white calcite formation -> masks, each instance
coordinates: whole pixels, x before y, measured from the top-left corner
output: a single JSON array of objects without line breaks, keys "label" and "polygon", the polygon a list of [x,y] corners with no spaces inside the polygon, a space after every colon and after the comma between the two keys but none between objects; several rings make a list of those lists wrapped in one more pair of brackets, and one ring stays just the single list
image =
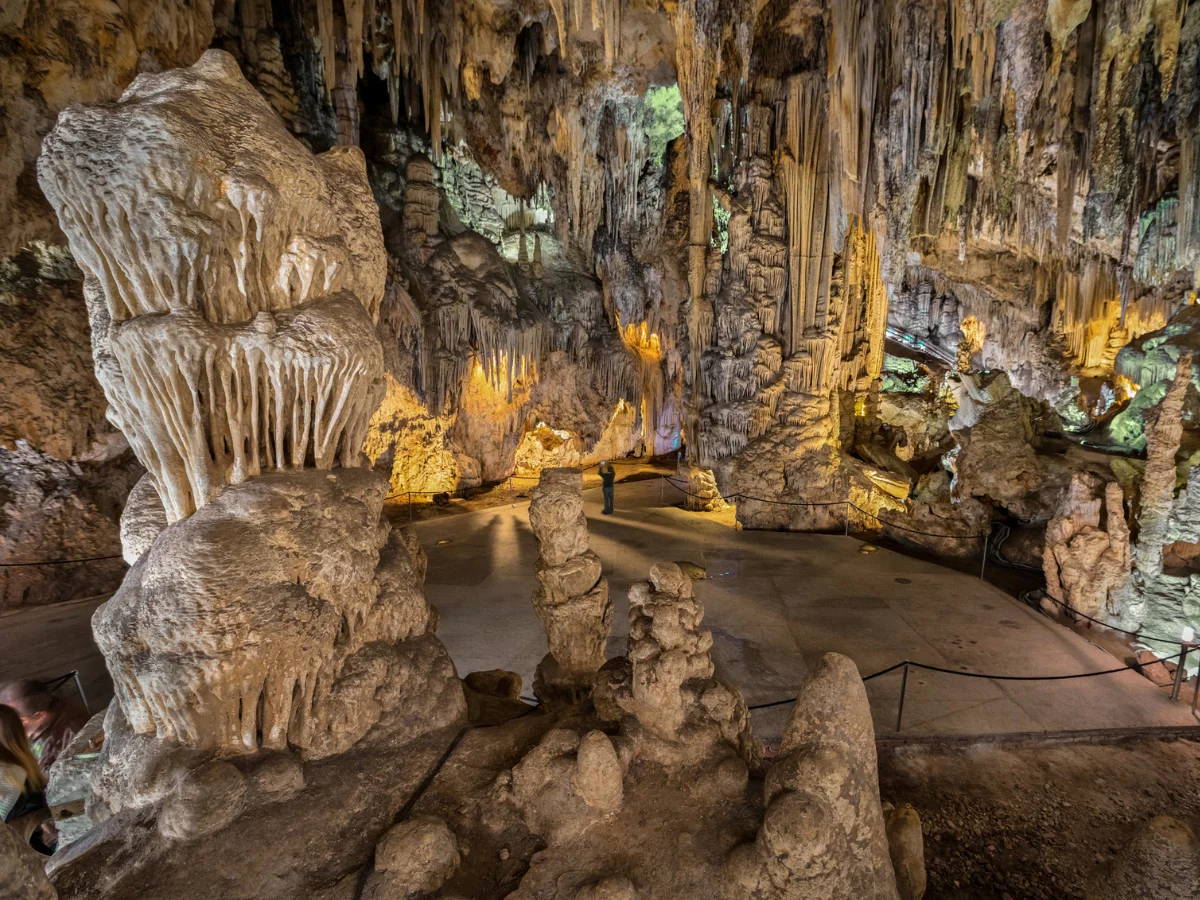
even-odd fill
[{"label": "white calcite formation", "polygon": [[430,631],[435,618],[423,595],[424,557],[418,545],[379,521],[387,484],[382,477],[363,470],[263,475],[231,488],[187,519],[168,528],[134,566],[117,594],[97,611],[93,624],[97,642],[106,657],[120,704],[133,731],[196,747],[215,747],[228,754],[293,746],[316,758],[346,750],[400,703],[415,678],[436,678],[445,659],[431,659],[432,670],[411,672],[402,642]]},{"label": "white calcite formation", "polygon": [[115,105],[68,108],[44,143],[38,175],[84,272],[97,372],[117,423],[156,482],[169,521],[177,521],[215,498],[222,488],[263,472],[358,464],[370,414],[382,397],[382,354],[374,332],[387,264],[363,159],[357,150],[339,149],[315,157],[290,134],[227,54],[210,50],[194,67],[138,78]]},{"label": "white calcite formation", "polygon": [[601,561],[588,547],[587,524],[583,509],[581,471],[571,468],[544,469],[533,492],[529,510],[530,525],[538,541],[537,585],[533,597],[534,608],[547,634],[550,652],[539,666],[535,686],[540,696],[564,691],[569,695],[588,691],[595,673],[604,663],[604,648],[611,629],[612,613],[607,580],[601,577]]},{"label": "white calcite formation", "polygon": [[397,745],[457,721],[466,711],[461,686],[443,646],[431,635],[437,617],[423,596],[424,556],[415,539],[380,521],[388,480],[360,466],[368,421],[383,392],[382,351],[374,329],[386,275],[382,239],[360,152],[342,149],[316,157],[291,137],[227,54],[212,50],[192,68],[139,78],[114,106],[70,107],[46,141],[38,172],[85,274],[96,370],[118,423],[149,473],[131,497],[122,532],[130,570],[120,589],[93,617],[94,634],[112,675],[117,700],[105,718],[106,742],[92,779],[88,810],[94,821],[162,800],[157,829],[165,840],[192,840],[224,830],[238,816],[246,789],[241,769],[217,758],[296,752],[306,762],[377,743]]},{"label": "white calcite formation", "polygon": [[629,642],[627,655],[612,661],[597,675],[595,697],[597,711],[603,718],[621,723],[622,734],[632,742],[638,755],[673,768],[736,757],[749,762],[755,757],[747,707],[740,693],[714,678],[714,665],[711,657],[712,633],[702,629],[703,605],[694,594],[692,582],[675,563],[659,563],[651,568],[649,580],[636,583],[629,591]]},{"label": "white calcite formation", "polygon": [[766,814],[755,841],[737,846],[728,857],[725,873],[725,895],[728,899],[754,897],[766,900],[824,900],[853,897],[857,900],[899,900],[879,791],[874,733],[865,687],[851,659],[830,652],[804,682],[781,742],[778,759],[769,769],[764,784]]}]

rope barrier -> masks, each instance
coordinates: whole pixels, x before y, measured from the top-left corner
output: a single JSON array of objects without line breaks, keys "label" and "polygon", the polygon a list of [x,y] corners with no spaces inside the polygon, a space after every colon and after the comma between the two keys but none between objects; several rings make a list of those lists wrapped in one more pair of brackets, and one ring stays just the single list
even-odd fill
[{"label": "rope barrier", "polygon": [[1108,629],[1132,636],[1142,640],[1158,642],[1177,646],[1181,643],[1180,639],[1169,639],[1147,635],[1118,627],[1084,614],[1065,603],[1054,598],[1044,592],[1040,592],[1042,597],[1058,605],[1073,614]]},{"label": "rope barrier", "polygon": [[858,507],[850,501],[845,501],[847,505],[853,508],[859,512],[876,520],[887,526],[911,533],[927,536],[956,539],[961,540],[982,540],[986,539],[987,535],[957,535],[926,532],[906,527],[886,520]]},{"label": "rope barrier", "polygon": [[[864,683],[894,671],[902,667],[910,667],[957,676],[1000,681],[1051,681],[1068,680],[1108,675],[1126,671],[1138,672],[1137,667],[1125,666],[1099,671],[1061,675],[1033,676],[1000,675],[985,673],[967,672],[916,662],[907,659],[861,678]],[[747,710],[754,711],[794,703],[798,698],[795,697],[749,706]],[[1187,651],[1182,651],[1178,654],[1157,660],[1163,663],[1183,659]],[[1156,685],[1162,687],[1167,685]]]},{"label": "rope barrier", "polygon": [[0,568],[19,567],[34,567],[50,565],[62,565],[98,561],[102,561],[123,558],[121,554],[71,559],[50,560],[38,562],[10,562],[0,563]]}]

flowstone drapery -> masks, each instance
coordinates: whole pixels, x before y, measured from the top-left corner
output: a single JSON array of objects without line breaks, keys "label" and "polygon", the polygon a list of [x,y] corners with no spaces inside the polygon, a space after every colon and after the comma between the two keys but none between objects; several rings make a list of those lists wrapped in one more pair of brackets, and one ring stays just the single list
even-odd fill
[{"label": "flowstone drapery", "polygon": [[154,478],[170,521],[178,521],[216,497],[222,488],[266,471],[357,465],[370,414],[382,398],[382,353],[374,333],[387,268],[382,239],[361,153],[343,147],[315,157],[292,136],[226,53],[210,50],[194,67],[137,79],[115,105],[68,108],[44,143],[38,175],[84,272],[96,369],[116,422]]},{"label": "flowstone drapery", "polygon": [[[343,753],[359,742],[400,744],[457,720],[465,706],[453,666],[432,632],[437,618],[423,597],[424,556],[415,540],[380,521],[388,480],[359,466],[368,420],[383,393],[382,351],[374,330],[386,275],[382,237],[360,152],[342,149],[316,157],[289,135],[228,54],[211,50],[192,68],[139,78],[114,106],[70,107],[46,140],[38,172],[85,273],[96,369],[117,421],[148,471],[123,530],[131,569],[119,591],[97,611],[92,624],[119,698],[104,721],[108,738],[93,781],[89,810],[97,819],[165,799],[159,832],[168,840],[196,838],[236,818],[240,805],[215,818],[193,814],[226,794],[206,792],[208,758],[297,751],[306,761]],[[240,795],[241,776],[230,766],[217,781]]]}]

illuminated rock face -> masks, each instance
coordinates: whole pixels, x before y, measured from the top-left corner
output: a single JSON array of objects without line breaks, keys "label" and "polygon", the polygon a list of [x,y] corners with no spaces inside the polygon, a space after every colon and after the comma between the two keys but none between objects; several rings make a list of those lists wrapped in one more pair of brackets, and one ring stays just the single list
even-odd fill
[{"label": "illuminated rock face", "polygon": [[1093,497],[1093,489],[1084,475],[1075,474],[1060,509],[1047,526],[1043,566],[1049,596],[1088,616],[1097,617],[1115,613],[1119,604],[1118,597],[1125,588],[1131,572],[1129,531],[1125,520],[1123,492],[1119,483],[1110,481],[1104,488],[1105,527],[1101,528],[1101,498]]},{"label": "illuminated rock face", "polygon": [[179,520],[216,497],[222,487],[266,471],[359,464],[369,416],[382,397],[382,355],[374,332],[386,267],[377,214],[358,151],[339,149],[315,158],[290,135],[263,99],[248,85],[230,56],[212,50],[192,68],[139,78],[113,107],[71,107],[44,143],[38,175],[85,274],[97,372],[116,421],[155,480],[170,522]]}]

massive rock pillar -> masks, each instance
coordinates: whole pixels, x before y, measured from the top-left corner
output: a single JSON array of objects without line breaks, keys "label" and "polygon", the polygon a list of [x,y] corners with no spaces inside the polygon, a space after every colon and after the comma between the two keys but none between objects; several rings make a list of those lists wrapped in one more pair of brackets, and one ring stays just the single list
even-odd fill
[{"label": "massive rock pillar", "polygon": [[140,768],[131,758],[190,760],[292,749],[311,759],[343,752],[373,730],[397,740],[454,721],[464,705],[449,659],[431,632],[436,620],[423,595],[424,558],[418,545],[380,520],[388,481],[360,466],[368,419],[383,395],[383,354],[374,330],[385,282],[386,254],[362,154],[343,147],[315,157],[295,140],[224,52],[210,51],[193,67],[138,78],[116,104],[70,107],[44,142],[38,175],[84,272],[96,371],[116,422],[144,464],[164,511],[157,536],[139,529],[122,589],[95,614],[94,628],[120,701],[108,712],[106,753],[92,788],[109,812],[157,799],[176,784],[157,763]]}]

